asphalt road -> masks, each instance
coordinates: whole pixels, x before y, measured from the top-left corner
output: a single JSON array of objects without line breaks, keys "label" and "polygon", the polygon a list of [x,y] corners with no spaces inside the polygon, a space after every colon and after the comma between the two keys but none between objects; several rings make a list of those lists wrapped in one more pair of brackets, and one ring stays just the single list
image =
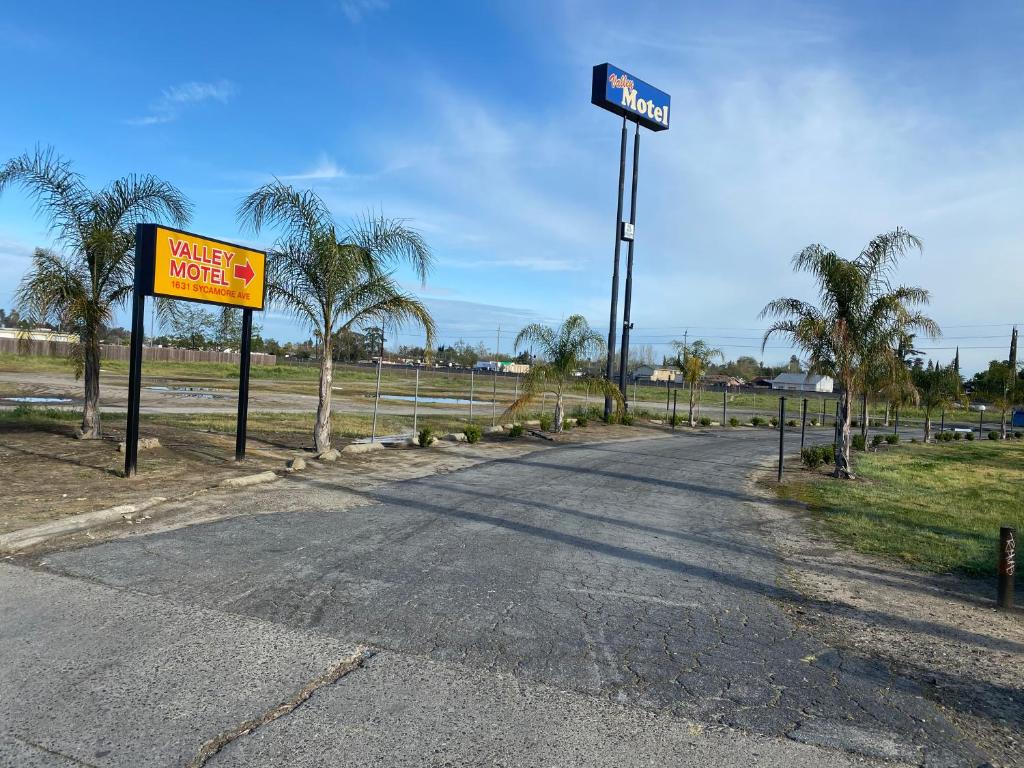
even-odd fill
[{"label": "asphalt road", "polygon": [[[345,481],[323,473],[293,476],[270,489],[244,493],[237,502],[264,513],[48,556],[41,572],[10,568],[0,571],[0,606],[9,620],[0,625],[0,657],[16,663],[0,676],[1,756],[18,750],[47,766],[67,754],[90,765],[132,765],[133,750],[152,756],[145,764],[180,765],[207,740],[293,696],[302,684],[368,646],[358,668],[321,688],[299,708],[225,744],[208,765],[862,765],[887,760],[930,766],[973,766],[985,762],[915,685],[877,661],[830,647],[794,629],[779,604],[796,601],[749,497],[745,476],[774,449],[776,434],[745,431],[561,447],[424,479],[391,484],[371,494],[367,505],[336,512],[331,503]],[[178,727],[158,738],[162,687],[176,678],[199,693],[187,701],[176,695]],[[208,623],[238,622],[237,635],[206,632]],[[106,667],[95,647],[98,638],[114,646]],[[280,656],[264,646],[280,636]]]}]

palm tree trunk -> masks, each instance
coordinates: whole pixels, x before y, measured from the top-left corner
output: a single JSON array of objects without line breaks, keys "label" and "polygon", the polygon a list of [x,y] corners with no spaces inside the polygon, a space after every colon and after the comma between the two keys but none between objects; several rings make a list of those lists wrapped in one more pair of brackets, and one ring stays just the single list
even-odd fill
[{"label": "palm tree trunk", "polygon": [[333,375],[333,367],[331,335],[326,328],[323,335],[322,356],[319,384],[319,399],[314,431],[314,449],[319,453],[330,449],[331,437],[330,419]]},{"label": "palm tree trunk", "polygon": [[841,429],[839,443],[835,452],[835,463],[834,478],[854,479],[850,457],[852,439],[851,424],[851,387],[846,387],[840,400],[840,421]]},{"label": "palm tree trunk", "polygon": [[97,439],[101,437],[101,419],[99,409],[99,403],[100,351],[98,342],[94,337],[83,341],[84,369],[84,388],[83,419],[79,437],[83,439]]},{"label": "palm tree trunk", "polygon": [[890,426],[890,419],[891,403],[887,401],[885,405],[884,426],[886,427]]},{"label": "palm tree trunk", "polygon": [[695,386],[691,383],[689,387],[689,402],[688,421],[690,428],[695,426],[694,416],[695,394]]},{"label": "palm tree trunk", "polygon": [[1006,441],[1007,437],[1006,416],[1006,411],[1005,406],[1001,411],[1001,419],[1000,423],[1001,439]]},{"label": "palm tree trunk", "polygon": [[554,414],[554,430],[557,434],[563,431],[564,415],[562,395],[561,392],[557,392]]},{"label": "palm tree trunk", "polygon": [[926,411],[924,423],[924,434],[923,439],[924,443],[928,443],[930,439],[931,435],[931,420],[930,411]]}]

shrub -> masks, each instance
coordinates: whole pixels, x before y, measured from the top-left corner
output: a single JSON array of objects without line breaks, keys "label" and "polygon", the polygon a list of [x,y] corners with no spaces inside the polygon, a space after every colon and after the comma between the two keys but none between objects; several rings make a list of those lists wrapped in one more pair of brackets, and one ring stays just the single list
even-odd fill
[{"label": "shrub", "polygon": [[764,419],[758,416],[751,417],[751,422],[752,426],[757,427],[764,425],[766,423]]},{"label": "shrub", "polygon": [[660,418],[660,416],[656,416],[654,413],[647,409],[632,409],[631,412],[634,418],[649,419]]},{"label": "shrub", "polygon": [[1012,436],[1016,439],[1021,439],[1024,435],[1021,431],[1014,431]]},{"label": "shrub", "polygon": [[818,449],[821,454],[823,462],[828,465],[833,464],[835,459],[835,446],[830,444],[818,446]]},{"label": "shrub", "polygon": [[773,416],[769,419],[769,423],[772,428],[777,427],[779,422],[778,423],[778,418]]},{"label": "shrub", "polygon": [[576,427],[586,427],[588,423],[588,417],[584,415],[576,416]]},{"label": "shrub", "polygon": [[553,417],[549,414],[542,414],[539,418],[539,425],[541,430],[546,432],[551,430],[553,425]]},{"label": "shrub", "polygon": [[900,439],[899,433],[893,433],[885,436],[885,440],[888,444],[893,445],[898,443]]},{"label": "shrub", "polygon": [[429,447],[431,441],[433,437],[433,433],[432,429],[428,427],[425,427],[419,431],[418,437],[419,447],[424,448]]},{"label": "shrub", "polygon": [[938,435],[938,439],[940,439],[945,442],[949,442],[953,440],[953,433],[948,431],[942,432]]},{"label": "shrub", "polygon": [[965,439],[969,441],[973,441],[975,439],[975,435],[972,430],[972,432],[965,433]]},{"label": "shrub", "polygon": [[877,447],[885,440],[884,436],[879,434],[875,434],[872,438],[872,445]]},{"label": "shrub", "polygon": [[621,424],[627,426],[632,426],[634,422],[634,415],[629,413],[624,413],[621,418],[620,421]]},{"label": "shrub", "polygon": [[791,419],[786,422],[786,425],[790,427],[794,427],[798,426],[798,422],[794,419]]},{"label": "shrub", "polygon": [[732,427],[738,427],[740,423],[738,419],[735,417],[731,417],[728,422],[731,428]]},{"label": "shrub", "polygon": [[818,421],[816,418],[812,418],[809,422],[810,426],[814,427],[818,426]]},{"label": "shrub", "polygon": [[468,443],[475,443],[479,441],[482,433],[480,427],[474,424],[470,424],[465,427],[464,432]]},{"label": "shrub", "polygon": [[669,419],[671,426],[678,426],[686,423],[686,417],[681,414],[677,414],[673,416]]},{"label": "shrub", "polygon": [[958,441],[962,439],[963,437],[962,433],[958,432],[954,432],[953,435],[953,439]]},{"label": "shrub", "polygon": [[989,431],[987,436],[989,440],[999,440],[1000,436],[999,432],[992,430],[994,431]]},{"label": "shrub", "polygon": [[911,439],[911,443],[914,444],[918,443],[918,439],[916,437],[912,437]]},{"label": "shrub", "polygon": [[707,427],[711,426],[711,419],[708,417],[700,417],[699,422],[700,426]]},{"label": "shrub", "polygon": [[865,438],[862,434],[857,434],[852,437],[852,449],[860,451],[864,451],[866,445]]},{"label": "shrub", "polygon": [[572,429],[574,425],[567,416],[563,420],[563,430],[567,431]]},{"label": "shrub", "polygon": [[508,433],[510,438],[517,438],[522,437],[524,433],[524,427],[520,424],[513,424]]},{"label": "shrub", "polygon": [[823,462],[821,454],[817,447],[805,447],[801,452],[801,460],[804,465],[813,470],[819,467]]}]

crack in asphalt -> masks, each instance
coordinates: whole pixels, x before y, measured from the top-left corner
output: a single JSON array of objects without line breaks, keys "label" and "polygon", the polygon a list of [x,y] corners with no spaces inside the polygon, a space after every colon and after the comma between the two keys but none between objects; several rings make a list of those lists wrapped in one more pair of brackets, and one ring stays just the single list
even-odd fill
[{"label": "crack in asphalt", "polygon": [[319,676],[308,682],[290,698],[256,717],[244,721],[231,730],[224,732],[203,744],[193,759],[187,764],[185,768],[202,768],[217,754],[230,744],[242,737],[252,733],[261,727],[291,713],[305,702],[317,691],[336,682],[358,668],[378,652],[367,646],[361,646],[349,657],[332,666]]}]

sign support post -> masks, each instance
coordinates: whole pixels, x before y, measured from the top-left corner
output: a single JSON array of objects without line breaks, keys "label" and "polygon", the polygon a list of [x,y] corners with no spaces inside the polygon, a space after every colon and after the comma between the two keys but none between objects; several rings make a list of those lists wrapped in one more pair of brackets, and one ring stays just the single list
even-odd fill
[{"label": "sign support post", "polygon": [[129,395],[126,434],[124,476],[128,478],[133,477],[137,470],[137,453],[139,434],[139,425],[141,382],[141,370],[144,328],[144,295],[140,289],[138,266],[136,266],[136,276],[132,302],[131,337],[129,360]]},{"label": "sign support post", "polygon": [[252,310],[247,308],[243,310],[241,337],[239,387],[237,416],[235,456],[236,462],[245,459],[247,432],[247,420],[249,393],[249,385],[251,357]]},{"label": "sign support post", "polygon": [[[606,368],[606,373],[605,377],[609,382],[613,381],[616,336],[617,308],[619,288],[619,272],[621,245],[621,228],[625,175],[627,135],[626,119],[623,115],[621,134],[617,205],[611,299]],[[604,402],[604,416],[606,421],[610,420],[613,398],[606,394]]]},{"label": "sign support post", "polygon": [[629,345],[629,338],[632,325],[631,320],[632,273],[633,269],[637,199],[639,151],[639,123],[636,122],[633,143],[632,175],[630,213],[629,226],[633,231],[629,236],[627,250],[627,261],[623,316],[623,325],[619,374],[619,388],[625,404],[627,398],[627,388],[626,379],[628,363]]}]

